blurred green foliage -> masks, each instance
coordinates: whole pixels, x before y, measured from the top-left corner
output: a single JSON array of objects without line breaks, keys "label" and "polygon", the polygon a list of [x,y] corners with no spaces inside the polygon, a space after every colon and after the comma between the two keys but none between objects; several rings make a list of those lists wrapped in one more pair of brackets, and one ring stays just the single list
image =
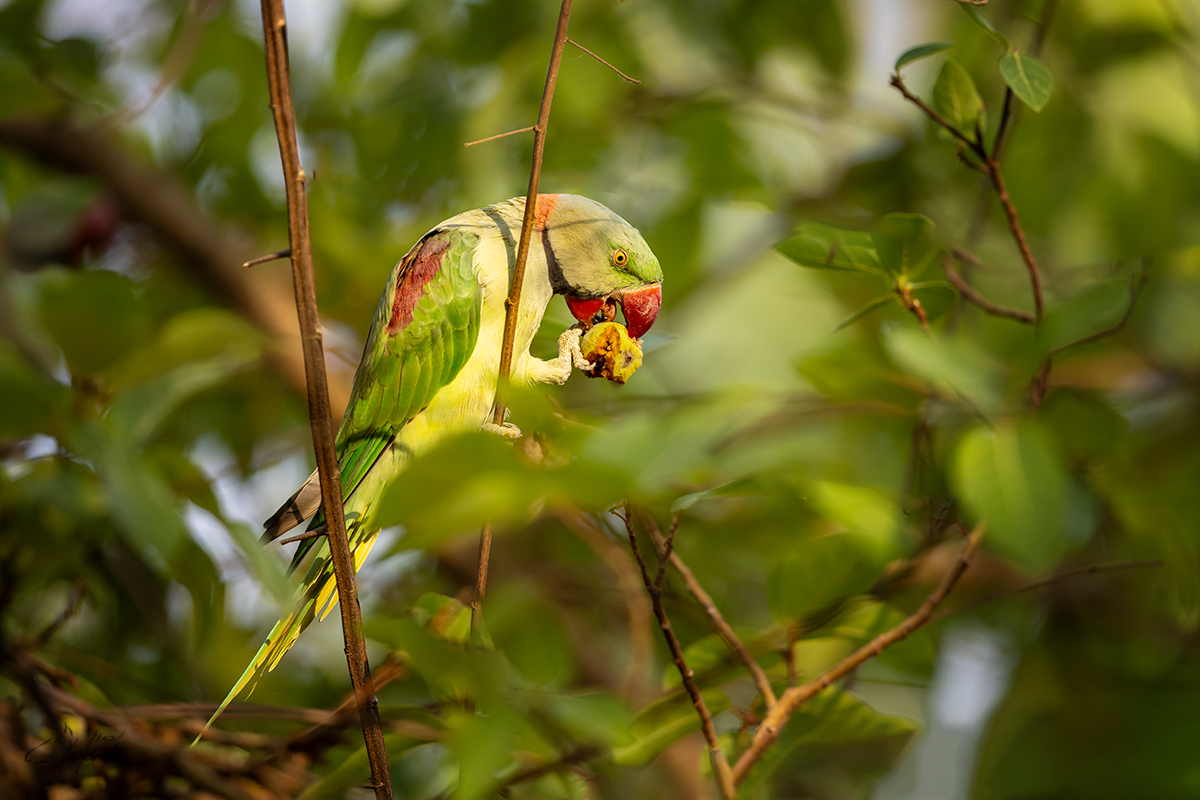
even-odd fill
[{"label": "blurred green foliage", "polygon": [[[744,786],[743,797],[926,797],[929,762],[972,798],[1195,796],[1200,784],[1191,751],[1200,717],[1200,408],[1200,106],[1196,6],[1171,0],[993,0],[991,4],[632,0],[576,4],[571,35],[643,82],[634,86],[569,48],[555,96],[541,188],[594,196],[639,226],[665,266],[665,310],[646,342],[645,365],[625,388],[583,379],[514,396],[513,421],[538,435],[548,459],[534,469],[493,436],[465,435],[418,459],[383,497],[380,521],[394,527],[361,577],[373,661],[399,652],[407,673],[380,693],[398,797],[688,798],[706,768],[695,715],[664,645],[620,585],[626,533],[606,510],[626,498],[665,520],[683,515],[675,546],[777,686],[813,677],[917,607],[958,551],[956,523],[987,523],[984,551],[950,602],[1014,588],[1072,566],[1160,558],[1163,568],[1084,576],[987,604],[920,632],[801,708]],[[256,544],[255,527],[310,470],[306,407],[274,356],[285,348],[169,237],[115,202],[104,176],[63,172],[2,136],[9,119],[56,118],[114,137],[127,157],[178,183],[221,236],[270,252],[285,245],[282,194],[255,4],[166,0],[97,4],[11,0],[0,7],[0,560],[5,566],[3,640],[28,641],[84,599],[38,650],[101,705],[217,700],[234,681],[287,600],[286,557]],[[446,216],[524,192],[530,140],[520,135],[464,149],[464,142],[527,125],[535,118],[558,4],[401,0],[289,3],[294,90],[309,188],[318,288],[334,379],[346,380],[389,269],[419,235]],[[956,124],[994,139],[1007,86],[1017,97],[1001,160],[1005,181],[1043,272],[1047,317],[1041,328],[983,314],[942,279],[941,260],[953,247],[975,254],[964,278],[995,304],[1032,310],[1028,276],[991,188],[955,158],[955,144],[887,85],[893,62],[910,89]],[[737,756],[763,707],[748,679],[670,571],[664,599],[730,755]],[[332,706],[348,688],[336,619],[313,628],[252,699],[292,707]],[[996,698],[955,729],[939,697],[969,692],[953,634],[966,629],[993,642]],[[368,774],[363,750],[340,743],[315,765],[304,797],[354,796]],[[464,646],[479,524],[498,524],[482,651]],[[935,762],[923,743],[945,729],[966,743],[967,762]],[[556,299],[534,346],[544,356],[572,318]],[[577,508],[594,515],[600,539],[581,540],[560,520]],[[1149,277],[1126,324],[1102,339],[1055,352],[1121,322],[1143,271]],[[1031,382],[1052,358],[1044,401],[1031,404]],[[255,286],[286,308],[290,294],[267,280]],[[630,618],[654,643],[641,662]],[[0,695],[18,699],[24,690],[5,672]],[[909,308],[914,297],[929,317],[927,334]],[[253,268],[283,277],[280,262]]]}]

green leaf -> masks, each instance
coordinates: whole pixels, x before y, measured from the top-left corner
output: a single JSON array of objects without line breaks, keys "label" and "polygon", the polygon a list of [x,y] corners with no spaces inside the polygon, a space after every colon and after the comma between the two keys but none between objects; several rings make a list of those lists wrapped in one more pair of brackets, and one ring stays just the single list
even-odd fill
[{"label": "green leaf", "polygon": [[873,580],[873,571],[867,567],[859,546],[848,534],[835,534],[815,537],[802,542],[796,551],[774,566],[767,578],[767,597],[772,613],[780,622],[787,622],[835,604],[845,598],[868,588]]},{"label": "green leaf", "polygon": [[759,796],[756,792],[775,770],[782,768],[803,774],[804,767],[817,761],[837,763],[839,772],[855,770],[878,774],[884,772],[902,753],[919,725],[907,718],[880,713],[852,695],[830,688],[818,694],[794,713],[774,744],[749,774],[743,786],[739,788],[739,796]]},{"label": "green leaf", "polygon": [[892,213],[884,216],[873,238],[881,266],[891,275],[911,279],[920,275],[931,263],[939,250],[932,243],[931,235],[935,224],[924,215],[904,213]]},{"label": "green leaf", "polygon": [[[318,800],[322,798],[341,798],[346,796],[350,790],[370,781],[371,773],[369,761],[365,745],[359,745],[355,750],[331,771],[315,783],[309,786],[299,795],[298,800]],[[397,734],[387,733],[384,738],[389,764],[393,764],[415,747],[425,744],[424,740]]]},{"label": "green leaf", "polygon": [[1000,365],[968,340],[949,339],[944,336],[935,340],[913,326],[897,326],[885,327],[883,339],[884,348],[893,361],[904,370],[925,380],[940,394],[947,399],[957,398],[965,400],[986,415],[994,413],[1000,406]]},{"label": "green leaf", "polygon": [[779,252],[802,266],[813,268],[850,270],[878,274],[879,260],[874,250],[874,244],[871,235],[860,231],[839,229],[818,223],[803,223],[791,238],[776,246]]},{"label": "green leaf", "polygon": [[835,332],[839,331],[849,326],[879,308],[891,302],[894,302],[894,298],[890,295],[885,295],[874,299],[842,321],[832,330]]},{"label": "green leaf", "polygon": [[898,508],[891,499],[878,490],[868,487],[843,484],[825,481],[812,482],[809,488],[809,498],[814,507],[824,516],[845,528],[854,540],[860,551],[870,556],[873,561],[880,564],[895,557],[899,542]]},{"label": "green leaf", "polygon": [[[678,691],[644,708],[636,717],[632,725],[632,731],[635,738],[631,744],[614,748],[613,759],[618,764],[635,766],[647,763],[672,743],[700,729],[700,720],[686,692]],[[729,708],[730,702],[724,692],[714,689],[700,691],[709,712],[715,715]]]},{"label": "green leaf", "polygon": [[948,59],[942,67],[933,90],[933,105],[936,110],[961,132],[968,137],[972,137],[983,105],[982,100],[969,73],[954,60]]},{"label": "green leaf", "polygon": [[1034,56],[1013,51],[1001,57],[999,61],[999,69],[1005,81],[1017,97],[1037,113],[1049,102],[1052,90],[1052,77],[1044,62]]},{"label": "green leaf", "polygon": [[113,272],[88,270],[57,276],[44,286],[40,302],[40,314],[43,322],[61,349],[72,370],[80,374],[94,373],[114,363],[143,342],[150,324],[144,305],[135,294],[129,280]]},{"label": "green leaf", "polygon": [[949,49],[955,45],[951,42],[934,42],[915,46],[910,48],[902,53],[897,59],[894,66],[894,71],[899,72],[904,66],[937,53]]},{"label": "green leaf", "polygon": [[959,442],[953,458],[952,479],[956,491],[972,515],[987,524],[985,542],[1030,570],[1041,571],[1051,566],[1067,546],[1068,479],[1051,448],[1037,427],[1030,423],[971,429]]},{"label": "green leaf", "polygon": [[990,20],[985,17],[980,9],[973,5],[966,3],[956,3],[961,11],[989,36],[1002,45],[1006,51],[1011,51],[1012,47],[1008,38],[997,30]]}]

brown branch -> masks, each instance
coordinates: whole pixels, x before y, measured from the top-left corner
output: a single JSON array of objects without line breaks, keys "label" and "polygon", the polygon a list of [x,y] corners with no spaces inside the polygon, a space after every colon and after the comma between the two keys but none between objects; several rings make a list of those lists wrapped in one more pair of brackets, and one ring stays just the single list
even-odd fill
[{"label": "brown branch", "polygon": [[675,635],[662,604],[661,591],[654,583],[638,546],[629,508],[623,518],[629,536],[630,546],[638,565],[644,585],[650,596],[654,612],[672,655],[672,659],[701,721],[701,728],[708,747],[715,777],[722,797],[727,799],[735,797],[736,791],[731,771],[716,734],[711,715],[694,680],[694,673],[686,662],[681,644]]},{"label": "brown branch", "polygon": [[670,557],[673,553],[675,536],[683,516],[678,512],[673,515],[672,521],[665,539],[659,547],[659,564],[654,580],[655,587],[661,587],[662,583]]},{"label": "brown branch", "polygon": [[531,131],[535,130],[535,125],[513,130],[469,142],[464,143],[464,147],[470,147],[479,144]]},{"label": "brown branch", "polygon": [[903,286],[898,285],[895,290],[900,297],[903,304],[906,309],[915,316],[924,332],[932,338],[933,334],[931,330],[926,312],[918,299],[913,297],[911,288],[907,285]]},{"label": "brown branch", "polygon": [[948,257],[943,257],[941,263],[948,280],[955,286],[963,297],[986,312],[994,315],[1013,319],[1022,322],[1032,324],[1036,318],[1031,313],[998,305],[988,300],[981,294],[967,283],[965,279],[953,266]]},{"label": "brown branch", "polygon": [[335,574],[348,669],[355,692],[376,796],[380,800],[391,800],[392,792],[385,744],[364,641],[352,559],[346,535],[342,493],[327,384],[320,322],[315,296],[306,191],[297,142],[296,121],[290,93],[284,0],[261,0],[269,92],[285,179],[292,270],[297,309],[301,327],[310,418],[329,545]]},{"label": "brown branch", "polygon": [[261,256],[245,261],[242,265],[243,268],[248,268],[258,264],[267,262],[279,259],[290,258],[291,252],[291,248],[285,248],[276,252]]},{"label": "brown branch", "polygon": [[1096,564],[1067,570],[1043,579],[1010,589],[989,593],[975,600],[948,609],[944,609],[931,616],[927,624],[934,624],[952,616],[967,612],[985,604],[1013,596],[1038,590],[1069,579],[1080,576],[1156,567],[1161,567],[1165,564],[1160,558],[1159,559],[1134,560],[1104,564]]},{"label": "brown branch", "polygon": [[898,90],[907,100],[915,105],[925,113],[930,119],[956,137],[974,153],[982,159],[986,160],[986,153],[978,142],[968,137],[960,130],[943,117],[918,97],[909,91],[899,73],[894,73],[890,79],[890,84]]},{"label": "brown branch", "polygon": [[1039,267],[1030,249],[1016,211],[1009,195],[1000,170],[999,163],[994,157],[989,157],[987,161],[988,175],[1007,219],[1010,231],[1016,243],[1028,270],[1035,303],[1035,315],[1034,324],[1039,328],[1044,319],[1044,304]]},{"label": "brown branch", "polygon": [[739,759],[734,769],[735,783],[744,780],[749,771],[778,737],[793,712],[808,700],[860,666],[864,662],[928,623],[934,611],[945,599],[969,565],[982,537],[983,529],[982,524],[968,536],[959,560],[944,576],[936,588],[915,612],[893,628],[878,636],[817,678],[801,686],[787,689],[768,713],[756,732],[751,744]]},{"label": "brown branch", "polygon": [[603,65],[607,67],[627,82],[640,85],[641,81],[633,78],[623,72],[615,66],[587,48],[571,39],[567,38],[567,43],[571,44]]},{"label": "brown branch", "polygon": [[[715,603],[687,565],[677,553],[671,552],[665,557],[681,576],[688,591],[696,600],[707,614],[714,630],[748,670],[765,702],[769,708],[775,704],[776,698],[766,674],[751,655],[741,640],[725,620]],[[665,552],[664,542],[653,519],[647,521],[648,528],[655,541],[660,553]]]},{"label": "brown branch", "polygon": [[[572,0],[562,0],[560,11],[537,122],[534,128],[534,144],[528,188],[520,237],[508,296],[505,301],[505,320],[497,381],[493,420],[496,425],[503,425],[505,413],[504,391],[509,378],[525,270],[534,222],[547,127],[555,86],[565,44]],[[478,612],[472,608],[472,628],[481,627],[482,599],[478,587],[486,585],[492,538],[491,524],[484,526],[480,538],[480,557],[477,573],[477,592],[480,605]]]},{"label": "brown branch", "polygon": [[199,789],[230,800],[253,800],[252,795],[238,785],[226,779],[190,752],[189,748],[173,746],[161,740],[144,735],[135,729],[123,718],[115,714],[102,712],[87,702],[59,689],[45,687],[46,692],[57,707],[82,717],[92,722],[120,732],[121,736],[105,745],[134,759],[160,764],[171,772],[186,779]]},{"label": "brown branch", "polygon": [[471,604],[471,620],[470,633],[472,641],[478,644],[482,644],[482,605],[486,591],[491,547],[493,536],[492,525],[490,521],[485,523],[481,532],[479,548],[477,573],[475,591]]},{"label": "brown branch", "polygon": [[277,544],[282,545],[294,542],[301,541],[326,535],[327,529],[327,525],[322,525],[311,530],[279,540]]},{"label": "brown branch", "polygon": [[[978,134],[974,140],[970,138],[907,89],[898,72],[891,76],[890,82],[904,97],[923,111],[927,116],[961,141],[983,162],[982,170],[991,183],[1004,212],[1011,232],[1029,272],[1036,310],[1034,322],[1039,328],[1044,318],[1044,305],[1039,267],[1029,247],[1016,210],[1009,196],[995,152],[989,156]],[[975,169],[981,168],[968,162]]]}]

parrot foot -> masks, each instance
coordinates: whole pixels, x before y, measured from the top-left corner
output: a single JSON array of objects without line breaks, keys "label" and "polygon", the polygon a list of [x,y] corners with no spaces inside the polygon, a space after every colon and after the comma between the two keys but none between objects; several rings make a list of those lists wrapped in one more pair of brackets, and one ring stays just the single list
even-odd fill
[{"label": "parrot foot", "polygon": [[551,381],[562,385],[569,377],[574,367],[586,372],[591,372],[592,364],[583,356],[580,346],[582,331],[579,327],[573,326],[562,333],[558,340],[558,358],[546,363],[550,368],[548,377]]},{"label": "parrot foot", "polygon": [[488,422],[481,426],[482,431],[495,434],[507,439],[516,440],[522,436],[522,432],[516,425],[506,422],[499,424]]}]

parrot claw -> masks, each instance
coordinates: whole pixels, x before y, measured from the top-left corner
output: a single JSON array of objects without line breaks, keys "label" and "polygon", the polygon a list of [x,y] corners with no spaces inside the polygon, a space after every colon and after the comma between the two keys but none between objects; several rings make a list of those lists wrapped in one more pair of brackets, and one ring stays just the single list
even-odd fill
[{"label": "parrot claw", "polygon": [[592,364],[583,356],[580,346],[580,340],[583,332],[579,326],[573,326],[562,333],[558,340],[558,358],[548,363],[555,369],[551,379],[560,385],[566,382],[570,375],[573,367],[585,372],[591,372]]},{"label": "parrot claw", "polygon": [[522,432],[516,425],[506,422],[499,424],[488,422],[481,426],[482,431],[495,434],[507,439],[516,440],[522,436]]}]

